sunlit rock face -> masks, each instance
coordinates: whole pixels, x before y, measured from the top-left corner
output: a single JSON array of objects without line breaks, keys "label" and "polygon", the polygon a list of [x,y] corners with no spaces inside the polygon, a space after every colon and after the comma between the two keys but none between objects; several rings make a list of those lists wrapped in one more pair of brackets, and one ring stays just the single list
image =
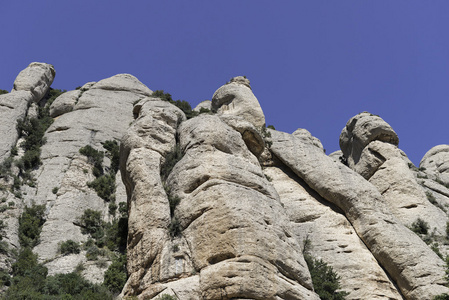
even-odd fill
[{"label": "sunlit rock face", "polygon": [[[41,148],[41,164],[31,171],[35,179],[34,184],[19,186],[20,194],[11,189],[12,181],[0,176],[2,203],[14,203],[0,213],[6,225],[3,241],[12,249],[20,249],[18,234],[19,218],[25,206],[36,204],[45,205],[45,219],[39,243],[33,250],[51,274],[70,273],[82,264],[81,275],[92,282],[101,283],[111,260],[105,257],[102,265],[87,259],[87,250],[65,256],[58,251],[60,242],[72,240],[83,246],[89,237],[82,232],[79,217],[88,209],[100,211],[103,221],[115,220],[109,205],[87,184],[95,179],[89,159],[78,152],[81,147],[88,145],[101,151],[105,141],[114,140],[120,143],[120,169],[116,176],[115,202],[128,202],[127,261],[127,281],[119,297],[157,299],[165,294],[180,299],[320,299],[304,257],[323,260],[340,278],[341,290],[348,292],[346,299],[430,299],[449,290],[445,285],[445,262],[436,254],[449,255],[446,237],[447,209],[449,205],[449,145],[439,145],[428,151],[417,169],[398,147],[399,139],[392,127],[380,117],[364,112],[351,118],[342,131],[340,138],[341,150],[326,156],[322,142],[305,129],[299,129],[291,134],[265,128],[265,117],[246,77],[235,77],[216,91],[210,101],[201,102],[195,110],[198,114],[189,120],[182,110],[168,102],[152,96],[152,91],[131,74],[119,74],[62,94],[48,108],[54,122],[45,133],[46,142]],[[0,158],[8,158],[15,145],[23,156],[16,128],[17,120],[35,117],[55,76],[54,68],[49,64],[33,63],[18,75],[11,93],[0,95]],[[9,272],[16,257],[11,254],[0,253],[0,268]],[[427,235],[413,232],[415,222],[419,217],[428,227]],[[111,161],[106,157],[103,168],[111,168]],[[18,168],[12,165],[12,174],[17,176]]]},{"label": "sunlit rock face", "polygon": [[229,82],[218,89],[213,95],[212,100],[211,108],[219,114],[239,116],[259,128],[265,125],[265,117],[258,101],[251,89],[249,80],[241,76],[232,78]]},{"label": "sunlit rock face", "polygon": [[427,152],[422,159],[420,163],[420,167],[425,169],[426,173],[432,174],[446,185],[449,185],[449,145],[439,145],[434,147]]}]

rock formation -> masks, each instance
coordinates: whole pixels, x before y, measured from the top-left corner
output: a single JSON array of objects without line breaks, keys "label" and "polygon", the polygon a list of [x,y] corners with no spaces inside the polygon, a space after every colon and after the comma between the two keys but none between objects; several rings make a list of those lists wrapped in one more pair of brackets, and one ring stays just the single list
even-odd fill
[{"label": "rock formation", "polygon": [[[153,96],[152,91],[130,74],[121,74],[63,93],[47,108],[53,123],[47,128],[40,150],[40,162],[25,178],[14,152],[19,159],[25,155],[21,147],[24,138],[16,130],[16,121],[38,117],[55,74],[52,65],[33,63],[18,75],[11,93],[0,95],[0,157],[2,161],[0,178],[2,203],[1,218],[6,225],[2,238],[5,251],[0,255],[0,269],[9,273],[15,258],[12,249],[19,249],[19,217],[26,206],[41,205],[45,206],[45,220],[38,243],[33,250],[50,275],[77,271],[89,281],[101,283],[114,255],[103,248],[98,261],[89,257],[93,234],[87,234],[82,218],[86,211],[99,212],[103,223],[117,224],[117,204],[127,203],[127,280],[118,298],[157,299],[165,294],[180,299],[320,299],[309,260],[323,261],[340,277],[341,291],[347,292],[345,299],[429,299],[449,291],[446,286],[443,256],[449,254],[447,231],[449,196],[449,145],[439,145],[428,151],[417,169],[398,147],[399,138],[390,125],[377,116],[364,112],[351,118],[343,129],[340,138],[341,150],[326,156],[321,142],[305,129],[299,129],[291,134],[265,128],[265,117],[246,77],[236,77],[216,91],[211,100],[200,103],[195,109],[197,116],[188,119],[182,109],[169,102]],[[91,186],[102,171],[112,178],[113,194],[106,197]],[[95,169],[92,159],[79,151],[86,146],[105,153],[101,172]],[[120,144],[120,170],[113,172],[115,162],[106,145],[114,141]],[[83,247],[77,253],[61,254],[61,243],[70,240]]]}]

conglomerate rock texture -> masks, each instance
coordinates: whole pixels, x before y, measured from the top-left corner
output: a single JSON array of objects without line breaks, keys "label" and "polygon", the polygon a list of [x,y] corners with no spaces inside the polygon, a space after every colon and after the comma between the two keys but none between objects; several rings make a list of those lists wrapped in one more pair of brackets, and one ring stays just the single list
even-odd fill
[{"label": "conglomerate rock texture", "polygon": [[[341,150],[327,156],[320,141],[304,128],[290,134],[266,128],[264,114],[247,78],[239,76],[217,89],[210,101],[204,101],[196,107],[197,116],[187,119],[183,111],[171,103],[152,96],[152,91],[131,74],[119,74],[61,94],[48,109],[54,121],[44,134],[46,142],[41,149],[41,164],[32,171],[33,184],[20,186],[19,193],[5,174],[0,174],[2,208],[0,216],[6,226],[2,241],[11,249],[19,249],[18,220],[25,206],[37,204],[45,206],[45,220],[38,244],[33,250],[52,274],[72,272],[81,265],[83,277],[93,282],[102,282],[104,272],[112,261],[105,255],[100,264],[86,258],[86,251],[64,255],[58,251],[61,241],[72,240],[83,246],[89,237],[83,233],[79,218],[88,209],[101,212],[103,221],[115,220],[108,203],[87,184],[95,179],[90,160],[78,151],[87,145],[102,152],[105,141],[116,141],[120,146],[120,169],[115,176],[115,202],[128,204],[127,258],[127,281],[118,298],[156,299],[165,294],[181,299],[319,299],[305,256],[320,259],[333,268],[340,278],[341,290],[347,292],[345,299],[431,299],[438,294],[449,293],[445,280],[445,263],[442,258],[449,253],[447,231],[449,199],[449,145],[439,145],[428,151],[417,169],[398,147],[399,139],[391,126],[378,116],[363,112],[351,118],[343,129],[340,138]],[[55,69],[49,64],[32,63],[18,75],[11,93],[0,95],[0,159],[6,163],[16,146],[21,156],[21,140],[16,128],[16,121],[35,117],[55,76]],[[12,252],[0,253],[0,268],[9,272],[15,257]],[[426,232],[416,231],[417,220],[429,226]],[[105,157],[105,170],[112,168],[112,162]],[[11,174],[19,172],[13,164]]]}]

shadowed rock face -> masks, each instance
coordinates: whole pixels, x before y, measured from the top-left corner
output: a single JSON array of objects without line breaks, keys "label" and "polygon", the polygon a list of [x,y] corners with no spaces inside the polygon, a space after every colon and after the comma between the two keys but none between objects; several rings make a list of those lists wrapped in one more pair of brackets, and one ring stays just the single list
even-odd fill
[{"label": "shadowed rock face", "polygon": [[397,135],[390,126],[378,116],[373,115],[367,112],[363,112],[351,118],[343,129],[340,136],[340,147],[344,155],[348,161],[348,165],[351,167],[355,166],[359,161],[363,149],[371,142],[377,140],[392,144],[397,146],[399,142]]}]

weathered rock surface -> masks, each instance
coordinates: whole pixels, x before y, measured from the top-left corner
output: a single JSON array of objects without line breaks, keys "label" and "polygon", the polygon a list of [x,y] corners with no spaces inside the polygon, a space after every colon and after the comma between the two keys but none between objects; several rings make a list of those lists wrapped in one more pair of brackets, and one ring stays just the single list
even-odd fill
[{"label": "weathered rock surface", "polygon": [[192,261],[195,268],[200,274],[200,284],[202,299],[236,298],[273,299],[280,298],[303,299],[315,299],[308,271],[297,240],[292,235],[291,229],[276,192],[266,179],[256,158],[249,150],[242,138],[242,134],[229,127],[216,116],[205,115],[183,123],[179,131],[181,149],[186,152],[182,160],[176,165],[167,182],[172,188],[172,192],[182,200],[175,210],[175,215],[180,221],[183,235],[192,249]]},{"label": "weathered rock surface", "polygon": [[351,118],[343,129],[340,136],[340,147],[344,155],[348,160],[348,164],[351,168],[358,163],[363,149],[372,141],[377,140],[392,144],[397,146],[399,142],[397,135],[391,127],[383,120],[378,116],[371,114],[367,112],[363,112]]},{"label": "weathered rock surface", "polygon": [[11,93],[0,95],[0,162],[8,157],[10,153],[11,147],[15,146],[18,138],[18,134],[16,128],[17,121],[26,117],[28,106],[33,102],[38,102],[47,92],[55,76],[55,72],[52,65],[41,63],[31,63],[27,68],[20,72],[15,81]]},{"label": "weathered rock surface", "polygon": [[280,162],[276,162],[276,166],[265,168],[264,173],[272,179],[272,183],[279,195],[286,212],[294,227],[294,233],[305,247],[309,248],[310,255],[317,259],[323,259],[328,265],[332,266],[334,270],[341,278],[341,285],[343,290],[349,293],[344,299],[403,299],[395,287],[371,253],[360,239],[351,224],[339,209],[321,197],[302,180]]},{"label": "weathered rock surface", "polygon": [[249,80],[241,76],[231,78],[231,81],[218,89],[213,95],[211,108],[221,114],[227,115],[227,114],[241,117],[255,126],[259,128],[265,125],[265,118],[263,112],[257,99],[254,95],[251,89]]},{"label": "weathered rock surface", "polygon": [[[127,189],[129,213],[128,245],[127,250],[129,279],[122,293],[126,295],[141,295],[141,297],[154,297],[167,287],[159,282],[192,270],[192,266],[183,264],[180,259],[186,256],[184,252],[188,250],[187,246],[182,247],[178,246],[178,251],[173,251],[174,244],[171,244],[168,231],[170,223],[170,213],[169,202],[160,175],[160,167],[166,155],[175,148],[176,141],[175,137],[177,126],[185,117],[182,111],[169,103],[155,98],[149,98],[140,101],[134,108],[136,118],[123,139],[121,149],[121,169],[123,173],[123,180]],[[173,264],[180,266],[172,268]],[[162,262],[172,262],[167,264]]]},{"label": "weathered rock surface", "polygon": [[[73,272],[78,265],[85,267],[81,274],[90,281],[100,283],[111,260],[104,255],[94,262],[87,259],[85,248],[78,254],[63,255],[58,252],[58,244],[69,239],[83,244],[88,236],[81,233],[79,218],[86,209],[101,210],[104,222],[113,220],[108,205],[87,183],[93,180],[92,165],[78,150],[87,145],[104,152],[102,143],[108,140],[121,141],[121,165],[116,177],[116,202],[127,201],[129,213],[127,252],[128,280],[120,296],[136,296],[140,299],[156,299],[165,293],[180,299],[320,299],[313,289],[310,273],[304,259],[304,252],[324,261],[339,275],[342,289],[350,294],[345,299],[431,299],[436,295],[449,292],[444,285],[445,264],[431,249],[437,246],[443,255],[449,254],[446,235],[447,210],[449,206],[449,145],[433,147],[424,157],[418,170],[397,146],[399,139],[391,127],[379,117],[365,112],[351,118],[341,133],[341,150],[326,156],[323,145],[304,128],[290,134],[265,129],[264,115],[246,77],[236,77],[216,91],[211,101],[203,101],[195,109],[207,108],[218,113],[200,115],[188,120],[181,110],[168,102],[151,97],[152,91],[131,74],[119,74],[60,95],[51,105],[50,114],[54,121],[45,134],[46,143],[41,149],[42,165],[31,173],[36,179],[34,186],[20,186],[22,197],[7,189],[11,182],[0,177],[0,218],[6,225],[1,247],[6,243],[9,254],[0,253],[0,269],[10,271],[15,258],[12,249],[19,250],[18,219],[26,205],[41,204],[46,206],[46,219],[38,244],[33,250],[49,270],[49,275]],[[52,65],[33,63],[18,75],[11,93],[0,96],[0,161],[9,156],[11,147],[19,145],[16,124],[21,118],[36,116],[55,75]],[[407,228],[419,217],[430,225],[430,233],[424,238],[433,239],[429,246]],[[105,157],[105,168],[109,169],[111,161]],[[12,175],[20,170],[12,163]],[[18,158],[25,152],[18,146]],[[167,169],[166,162],[174,168]]]},{"label": "weathered rock surface", "polygon": [[28,91],[32,93],[34,102],[38,102],[44,97],[51,85],[54,79],[55,75],[55,71],[52,65],[41,63],[35,62],[30,64],[27,68],[21,71],[15,80],[14,84],[13,91]]},{"label": "weathered rock surface", "polygon": [[205,109],[211,110],[212,103],[211,100],[206,100],[201,102],[192,110],[199,112],[202,108]]},{"label": "weathered rock surface", "polygon": [[449,145],[439,145],[434,147],[427,152],[422,159],[420,163],[420,168],[425,168],[426,173],[431,174],[447,185],[449,185]]},{"label": "weathered rock surface", "polygon": [[[133,103],[144,97],[143,95],[152,92],[133,76],[125,74],[120,74],[94,83],[88,83],[78,90],[67,92],[56,99],[51,107],[51,113],[53,117],[57,117],[45,135],[47,142],[42,148],[41,158],[43,162],[41,167],[36,172],[37,183],[35,191],[27,194],[24,198],[25,203],[45,204],[47,209],[47,220],[43,226],[40,238],[41,242],[34,250],[39,256],[40,261],[48,261],[49,274],[72,272],[80,262],[86,265],[85,252],[78,255],[70,255],[71,260],[58,254],[58,244],[69,239],[79,242],[86,242],[88,235],[82,234],[79,224],[79,219],[86,209],[101,211],[105,221],[109,221],[108,203],[99,197],[93,189],[88,187],[87,183],[95,179],[92,173],[92,165],[88,163],[87,158],[79,153],[79,148],[89,145],[98,150],[103,151],[102,143],[108,140],[120,140],[133,120]],[[119,172],[116,176],[117,191],[121,189],[122,182]],[[116,203],[126,201],[123,191],[121,195],[116,193]],[[99,268],[104,272],[107,268],[108,264],[104,264]],[[98,282],[98,274],[90,280]],[[86,276],[89,276],[95,272],[86,272]]]},{"label": "weathered rock surface", "polygon": [[[365,112],[354,117],[350,120],[341,135],[340,144],[347,149],[352,149],[352,153],[342,149],[350,167],[365,178],[377,188],[384,198],[389,209],[404,225],[409,226],[419,218],[426,221],[430,227],[430,231],[441,236],[445,235],[447,219],[445,212],[428,201],[423,187],[416,181],[414,173],[409,170],[413,165],[406,156],[396,145],[398,140],[390,126],[379,117]],[[354,154],[361,150],[360,155]],[[351,139],[347,140],[348,135]]]},{"label": "weathered rock surface", "polygon": [[357,233],[374,256],[397,284],[401,292],[406,299],[431,299],[436,295],[449,291],[444,285],[444,262],[416,235],[404,226],[386,207],[383,198],[376,188],[362,177],[345,166],[329,158],[318,148],[314,145],[312,139],[301,139],[285,133],[270,130],[273,144],[271,150],[276,156],[325,199],[336,205],[343,211]]},{"label": "weathered rock surface", "polygon": [[[182,123],[179,129],[179,145],[184,154],[183,158],[176,164],[165,184],[170,187],[169,196],[165,194],[159,172],[159,165],[162,159],[175,144],[176,114],[169,118],[151,107],[147,115],[142,115],[142,109],[158,102],[147,102],[142,107],[138,118],[125,138],[122,152],[128,173],[127,186],[131,196],[128,249],[130,277],[124,291],[124,295],[137,295],[151,298],[163,293],[188,294],[188,299],[223,299],[238,298],[271,299],[287,298],[292,299],[318,299],[312,290],[310,276],[297,241],[292,235],[290,225],[284,214],[277,193],[265,178],[256,157],[249,150],[243,139],[243,134],[230,127],[217,116],[203,115]],[[226,121],[238,129],[252,130],[253,126],[242,121],[226,117]],[[171,215],[168,198],[179,197],[180,202]],[[181,235],[170,238],[169,228],[178,222]],[[144,121],[153,125],[146,131],[142,130]],[[193,282],[188,293],[185,281]],[[134,136],[140,131],[140,139]],[[250,131],[256,136],[258,131]],[[148,249],[144,254],[140,249]],[[167,141],[163,145],[158,141]]]}]

